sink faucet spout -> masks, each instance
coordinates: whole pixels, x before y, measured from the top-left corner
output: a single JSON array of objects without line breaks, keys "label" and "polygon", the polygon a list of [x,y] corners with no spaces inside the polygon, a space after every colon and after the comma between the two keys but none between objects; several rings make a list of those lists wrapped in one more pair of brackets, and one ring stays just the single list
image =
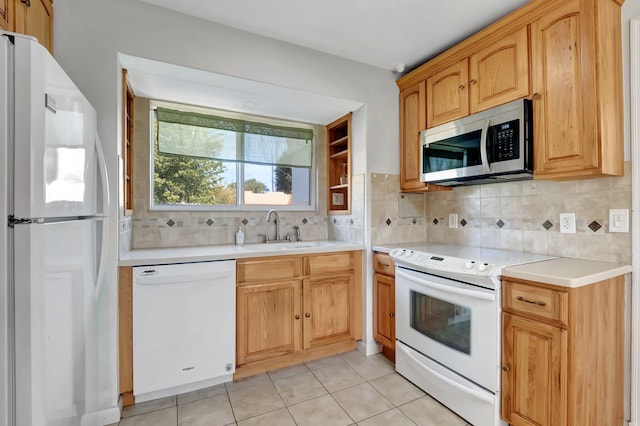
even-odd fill
[{"label": "sink faucet spout", "polygon": [[265,221],[269,222],[272,215],[276,216],[275,217],[274,222],[276,226],[276,231],[275,240],[278,241],[281,239],[280,236],[280,220],[278,212],[274,209],[270,209],[267,213]]}]

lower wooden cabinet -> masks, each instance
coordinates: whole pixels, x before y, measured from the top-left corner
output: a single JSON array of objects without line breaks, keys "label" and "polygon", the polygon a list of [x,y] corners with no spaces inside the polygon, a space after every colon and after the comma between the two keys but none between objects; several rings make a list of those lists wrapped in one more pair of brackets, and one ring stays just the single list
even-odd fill
[{"label": "lower wooden cabinet", "polygon": [[332,343],[338,343],[342,341],[350,341],[352,325],[350,302],[353,296],[353,275],[349,274],[342,275],[330,276],[305,279],[303,285],[303,299],[304,325],[303,330],[304,342],[303,346],[305,350]]},{"label": "lower wooden cabinet", "polygon": [[561,287],[503,277],[502,385],[502,419],[515,426],[616,425],[622,424],[623,413],[624,315],[624,276],[614,278],[575,288]]},{"label": "lower wooden cabinet", "polygon": [[299,256],[265,257],[250,259],[238,259],[237,264],[237,367],[234,377],[239,378],[354,349],[356,342],[362,336],[362,251],[353,251]]},{"label": "lower wooden cabinet", "polygon": [[373,259],[374,279],[373,283],[374,291],[374,339],[383,346],[382,351],[385,356],[393,361],[395,360],[395,266],[393,261],[389,255],[385,253],[373,253]]},{"label": "lower wooden cabinet", "polygon": [[300,316],[302,287],[300,279],[289,281],[241,286],[237,287],[237,322],[236,326],[237,340],[236,350],[237,364],[244,364],[269,358],[294,353],[302,349],[300,337],[302,321]]},{"label": "lower wooden cabinet", "polygon": [[374,276],[374,299],[375,313],[374,336],[375,340],[392,350],[395,349],[395,278],[377,273]]},{"label": "lower wooden cabinet", "polygon": [[503,415],[511,424],[526,425],[566,425],[566,403],[560,403],[566,400],[567,366],[567,330],[541,322],[514,315],[504,313],[502,317],[503,323],[503,364],[502,403]]}]

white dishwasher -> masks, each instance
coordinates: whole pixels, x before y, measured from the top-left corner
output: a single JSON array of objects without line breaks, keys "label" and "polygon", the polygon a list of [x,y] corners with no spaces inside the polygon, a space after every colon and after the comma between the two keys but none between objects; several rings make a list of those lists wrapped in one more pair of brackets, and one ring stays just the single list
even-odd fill
[{"label": "white dishwasher", "polygon": [[209,262],[133,267],[133,360],[134,392],[136,403],[198,389],[232,380],[235,369],[235,317],[236,295],[235,260]]}]

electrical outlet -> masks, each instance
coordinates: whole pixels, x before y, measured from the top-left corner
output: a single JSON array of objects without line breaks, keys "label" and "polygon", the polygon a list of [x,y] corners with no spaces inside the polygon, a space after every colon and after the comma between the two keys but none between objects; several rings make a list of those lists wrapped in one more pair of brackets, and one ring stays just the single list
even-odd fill
[{"label": "electrical outlet", "polygon": [[575,213],[560,213],[559,217],[560,227],[560,233],[576,233],[576,224]]},{"label": "electrical outlet", "polygon": [[449,228],[457,228],[458,226],[458,214],[454,213],[450,213],[452,214],[449,214]]}]

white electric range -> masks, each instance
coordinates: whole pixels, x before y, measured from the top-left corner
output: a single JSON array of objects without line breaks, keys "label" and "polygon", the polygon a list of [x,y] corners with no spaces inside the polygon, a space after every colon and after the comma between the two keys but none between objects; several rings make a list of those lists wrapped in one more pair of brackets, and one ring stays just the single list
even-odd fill
[{"label": "white electric range", "polygon": [[390,255],[396,263],[396,370],[465,419],[476,426],[505,425],[500,419],[500,388],[501,272],[504,267],[553,259],[555,257],[519,252],[473,247],[437,244],[439,245],[415,245],[391,250]]}]

